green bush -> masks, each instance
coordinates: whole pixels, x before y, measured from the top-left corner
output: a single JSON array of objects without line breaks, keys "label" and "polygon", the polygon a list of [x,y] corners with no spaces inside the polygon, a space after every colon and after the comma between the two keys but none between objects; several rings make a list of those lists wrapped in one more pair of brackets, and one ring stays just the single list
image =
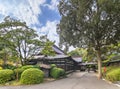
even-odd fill
[{"label": "green bush", "polygon": [[120,81],[120,68],[116,68],[116,69],[113,70],[113,69],[106,73],[106,79],[113,82],[116,81]]},{"label": "green bush", "polygon": [[5,70],[0,70],[0,84],[5,83],[11,80],[15,77],[14,74],[13,70],[7,69],[3,69]]},{"label": "green bush", "polygon": [[61,68],[56,68],[56,67],[52,69],[51,70],[50,75],[54,78],[60,78],[60,77],[65,75],[65,71]]},{"label": "green bush", "polygon": [[57,64],[51,64],[50,67],[51,65],[51,69],[58,66],[55,65]]},{"label": "green bush", "polygon": [[40,69],[40,66],[38,65],[33,65],[33,68],[37,68]]},{"label": "green bush", "polygon": [[18,80],[20,78],[23,71],[30,68],[38,68],[39,70],[40,67],[36,65],[25,65],[27,66],[23,66],[19,68],[14,69],[15,76],[17,77],[18,75]]},{"label": "green bush", "polygon": [[4,69],[12,69],[12,70],[16,68],[17,67],[10,64],[6,64],[2,67],[4,67]]},{"label": "green bush", "polygon": [[112,71],[113,70],[117,68],[116,66],[111,66],[106,68],[106,72]]},{"label": "green bush", "polygon": [[4,68],[0,67],[0,71],[1,70]]},{"label": "green bush", "polygon": [[20,67],[25,70],[31,68],[33,68],[33,65],[27,65]]},{"label": "green bush", "polygon": [[42,71],[36,68],[31,68],[26,70],[22,73],[20,81],[22,84],[38,84],[42,82],[43,82],[44,74]]},{"label": "green bush", "polygon": [[104,66],[102,69],[102,73],[104,76],[102,77],[105,77],[107,73],[108,73],[113,70],[120,68],[116,66],[108,66],[110,67],[106,67],[106,73],[104,73]]},{"label": "green bush", "polygon": [[20,78],[22,73],[25,69],[20,68],[16,68],[15,70],[14,68],[14,72],[17,79],[18,76],[18,80]]},{"label": "green bush", "polygon": [[27,65],[20,67],[25,70],[31,68],[39,68],[39,66],[35,65]]}]

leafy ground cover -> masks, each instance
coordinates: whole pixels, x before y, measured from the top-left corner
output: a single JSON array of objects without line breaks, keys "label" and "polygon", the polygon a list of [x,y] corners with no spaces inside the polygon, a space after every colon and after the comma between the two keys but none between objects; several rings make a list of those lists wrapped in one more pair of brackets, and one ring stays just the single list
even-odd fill
[{"label": "leafy ground cover", "polygon": [[112,82],[120,81],[120,67],[116,66],[109,66],[111,67],[106,67],[106,72],[104,68],[102,69],[103,77],[108,80]]}]

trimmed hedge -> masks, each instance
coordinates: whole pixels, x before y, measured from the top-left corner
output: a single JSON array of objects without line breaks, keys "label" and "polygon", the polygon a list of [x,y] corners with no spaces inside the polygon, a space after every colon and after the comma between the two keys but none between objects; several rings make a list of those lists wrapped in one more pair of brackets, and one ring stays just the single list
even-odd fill
[{"label": "trimmed hedge", "polygon": [[62,76],[66,75],[65,74],[65,73],[64,69],[60,68],[53,67],[55,68],[51,69],[50,75],[54,78],[56,78],[56,79],[61,77]]},{"label": "trimmed hedge", "polygon": [[38,84],[42,82],[43,82],[44,75],[43,71],[40,70],[36,68],[30,68],[26,70],[22,73],[20,81],[22,84]]},{"label": "trimmed hedge", "polygon": [[5,70],[0,70],[0,84],[5,83],[13,79],[14,79],[15,75],[14,77],[14,73],[13,70],[7,69],[3,69]]}]

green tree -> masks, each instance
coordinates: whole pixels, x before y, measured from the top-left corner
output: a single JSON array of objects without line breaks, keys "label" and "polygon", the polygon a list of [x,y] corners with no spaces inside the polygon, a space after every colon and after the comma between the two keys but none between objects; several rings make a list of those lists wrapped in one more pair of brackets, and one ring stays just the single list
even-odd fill
[{"label": "green tree", "polygon": [[3,66],[2,64],[3,68],[7,63],[7,62],[10,57],[10,53],[9,49],[5,48],[1,50],[0,53],[0,59],[4,60],[3,61]]},{"label": "green tree", "polygon": [[[116,59],[112,57],[116,57],[120,55],[120,42],[118,42],[118,43],[114,45],[115,44],[112,44],[103,49],[104,50],[104,54],[106,61],[105,59],[106,62],[111,60],[111,58],[115,59],[116,61]],[[108,50],[107,52],[105,51]],[[117,59],[118,59],[118,58],[117,57]]]},{"label": "green tree", "polygon": [[54,44],[55,43],[48,40],[47,41],[46,43],[45,41],[44,47],[41,52],[43,54],[49,56],[55,56],[55,52],[52,47]]},{"label": "green tree", "polygon": [[87,61],[89,62],[93,61],[97,61],[96,58],[97,60],[96,53],[93,49],[94,48],[90,47],[88,48],[87,49]]},{"label": "green tree", "polygon": [[20,30],[22,29],[15,29],[17,30],[12,30],[7,33],[7,36],[9,40],[10,40],[14,43],[15,49],[14,51],[16,51],[18,55],[18,56],[21,60],[22,64],[25,64],[29,58],[30,57],[34,54],[40,53],[39,52],[39,51],[41,47],[41,41],[34,38],[38,37],[37,36],[37,35],[34,30],[30,29]]},{"label": "green tree", "polygon": [[1,31],[2,31],[0,35],[2,39],[7,41],[8,42],[4,44],[7,44],[7,47],[11,48],[13,54],[17,55],[18,59],[22,60],[21,61],[21,64],[24,65],[30,57],[34,54],[35,54],[39,53],[40,47],[41,49],[42,42],[38,39],[38,35],[35,30],[32,29],[28,27],[25,23],[26,22],[22,22],[18,20],[12,19],[14,18],[6,17],[4,20],[4,22],[0,23],[0,27]]},{"label": "green tree", "polygon": [[106,46],[104,45],[116,44],[120,39],[120,22],[119,24],[120,16],[120,0],[81,0],[60,0],[59,7],[58,5],[59,11],[62,17],[60,21],[60,24],[58,24],[58,34],[60,35],[60,39],[62,39],[64,44],[64,41],[68,43],[70,45],[72,45],[76,47],[92,47],[96,52],[98,64],[98,70],[99,78],[103,77],[102,76],[101,67],[102,64],[101,59],[101,53],[102,47]]},{"label": "green tree", "polygon": [[88,54],[86,49],[82,48],[76,48],[76,49],[68,53],[68,55],[75,57],[78,56],[82,57],[82,61],[85,61],[83,62],[88,61],[87,58],[87,54]]}]

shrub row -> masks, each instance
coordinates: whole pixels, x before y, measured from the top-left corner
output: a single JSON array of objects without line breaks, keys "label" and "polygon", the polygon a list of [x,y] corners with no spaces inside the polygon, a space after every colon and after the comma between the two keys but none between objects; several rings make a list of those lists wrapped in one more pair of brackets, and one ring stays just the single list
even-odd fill
[{"label": "shrub row", "polygon": [[[43,71],[39,70],[40,69],[39,66],[27,65],[25,66],[23,66],[19,68],[15,69],[13,70],[15,71],[8,69],[0,70],[0,84],[3,83],[5,83],[13,79],[15,79],[15,77],[16,75],[18,79],[19,78],[21,83],[24,84],[37,84],[43,82],[44,75]],[[65,74],[65,71],[61,68],[56,68],[58,67],[54,64],[51,65],[51,69],[50,73],[51,77],[56,78],[56,79],[61,77],[62,76],[66,75]]]},{"label": "shrub row", "polygon": [[3,83],[5,83],[11,80],[16,78],[20,79],[21,75],[24,71],[28,69],[32,68],[36,69],[34,68],[39,69],[39,66],[27,65],[25,66],[23,66],[19,68],[13,69],[15,70],[7,69],[2,69],[2,67],[0,67],[0,84]]}]

